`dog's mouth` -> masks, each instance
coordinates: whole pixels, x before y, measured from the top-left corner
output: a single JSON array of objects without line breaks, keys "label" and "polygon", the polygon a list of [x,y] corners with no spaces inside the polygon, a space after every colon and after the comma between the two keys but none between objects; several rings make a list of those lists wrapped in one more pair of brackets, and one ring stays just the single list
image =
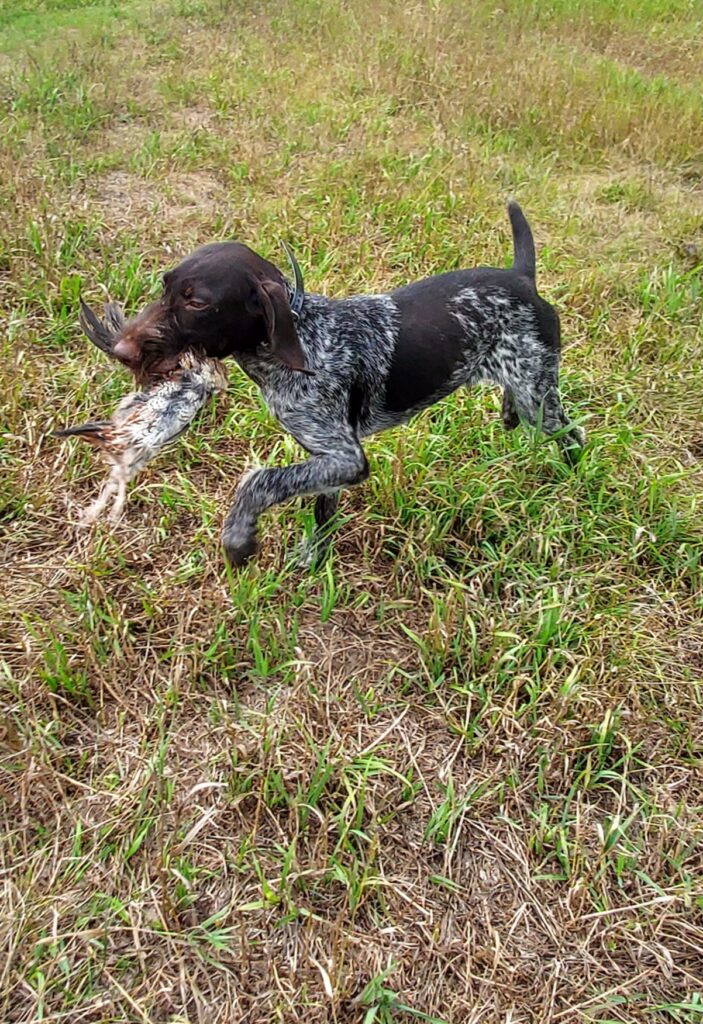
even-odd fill
[{"label": "dog's mouth", "polygon": [[157,328],[150,327],[136,335],[128,331],[118,338],[113,349],[114,357],[124,365],[142,382],[165,376],[172,372],[178,365],[184,347],[178,345],[161,330]]},{"label": "dog's mouth", "polygon": [[170,359],[161,358],[150,361],[145,359],[139,362],[120,361],[132,374],[139,387],[146,387],[172,375],[179,365],[179,357],[169,358]]},{"label": "dog's mouth", "polygon": [[151,382],[170,375],[180,366],[182,351],[172,354],[165,355],[161,352],[150,353],[145,350],[141,362],[129,367],[141,383]]}]

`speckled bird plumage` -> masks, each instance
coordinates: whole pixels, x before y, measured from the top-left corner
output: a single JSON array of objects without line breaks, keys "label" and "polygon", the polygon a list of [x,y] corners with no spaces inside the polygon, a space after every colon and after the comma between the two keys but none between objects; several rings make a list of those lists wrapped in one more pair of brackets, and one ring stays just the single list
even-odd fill
[{"label": "speckled bird plumage", "polygon": [[96,520],[113,497],[114,501],[110,519],[114,523],[120,518],[125,502],[127,485],[165,446],[184,432],[211,395],[225,389],[227,385],[226,369],[219,360],[202,357],[191,351],[182,354],[178,368],[167,378],[144,390],[130,393],[121,400],[111,418],[57,431],[56,436],[75,436],[84,438],[97,447],[112,466],[111,474],[96,500],[80,518],[87,525]]}]

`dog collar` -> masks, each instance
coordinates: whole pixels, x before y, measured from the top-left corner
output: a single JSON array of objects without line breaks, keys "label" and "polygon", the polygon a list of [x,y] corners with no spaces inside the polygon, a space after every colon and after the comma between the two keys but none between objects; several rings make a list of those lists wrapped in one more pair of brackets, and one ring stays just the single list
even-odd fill
[{"label": "dog collar", "polygon": [[302,273],[298,263],[291,249],[285,241],[281,239],[281,244],[290,262],[294,277],[295,285],[293,292],[290,299],[290,307],[294,322],[298,320],[302,309],[305,295],[304,288],[304,283]]}]

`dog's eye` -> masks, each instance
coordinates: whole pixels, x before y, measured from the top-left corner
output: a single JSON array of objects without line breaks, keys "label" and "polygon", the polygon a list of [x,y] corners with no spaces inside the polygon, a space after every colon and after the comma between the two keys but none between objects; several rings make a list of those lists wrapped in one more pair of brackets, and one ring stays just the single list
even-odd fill
[{"label": "dog's eye", "polygon": [[193,287],[189,286],[184,289],[182,295],[185,302],[186,306],[192,309],[203,309],[207,307],[208,303],[195,297]]}]

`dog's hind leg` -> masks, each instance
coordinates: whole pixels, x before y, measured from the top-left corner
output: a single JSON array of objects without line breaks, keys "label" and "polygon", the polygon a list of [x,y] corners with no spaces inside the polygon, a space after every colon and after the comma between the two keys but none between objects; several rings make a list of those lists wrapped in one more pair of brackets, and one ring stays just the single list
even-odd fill
[{"label": "dog's hind leg", "polygon": [[528,380],[523,379],[512,388],[516,409],[519,417],[533,427],[539,427],[547,436],[554,436],[565,461],[572,465],[578,461],[585,443],[585,432],[583,428],[570,422],[564,412],[559,395],[557,375],[553,371]]},{"label": "dog's hind leg", "polygon": [[581,427],[570,422],[564,412],[559,395],[559,352],[536,346],[533,339],[531,345],[525,344],[519,360],[504,358],[494,361],[489,367],[488,377],[504,387],[502,418],[506,429],[513,429],[520,420],[542,430],[547,436],[553,436],[560,448],[564,459],[572,465],[578,461],[585,442],[585,432]]},{"label": "dog's hind leg", "polygon": [[504,390],[502,404],[502,421],[506,431],[511,431],[518,427],[520,420],[513,393],[507,385]]},{"label": "dog's hind leg", "polygon": [[585,443],[586,436],[583,428],[572,423],[565,414],[561,402],[557,385],[545,394],[542,403],[542,427],[545,433],[551,436],[556,435],[555,439],[560,448],[563,459],[570,465],[575,465],[580,459]]},{"label": "dog's hind leg", "polygon": [[329,552],[332,540],[332,527],[331,522],[335,515],[339,504],[340,491],[336,490],[320,494],[316,497],[314,509],[315,528],[311,537],[306,536],[298,547],[296,561],[302,567],[317,567],[323,563]]}]

